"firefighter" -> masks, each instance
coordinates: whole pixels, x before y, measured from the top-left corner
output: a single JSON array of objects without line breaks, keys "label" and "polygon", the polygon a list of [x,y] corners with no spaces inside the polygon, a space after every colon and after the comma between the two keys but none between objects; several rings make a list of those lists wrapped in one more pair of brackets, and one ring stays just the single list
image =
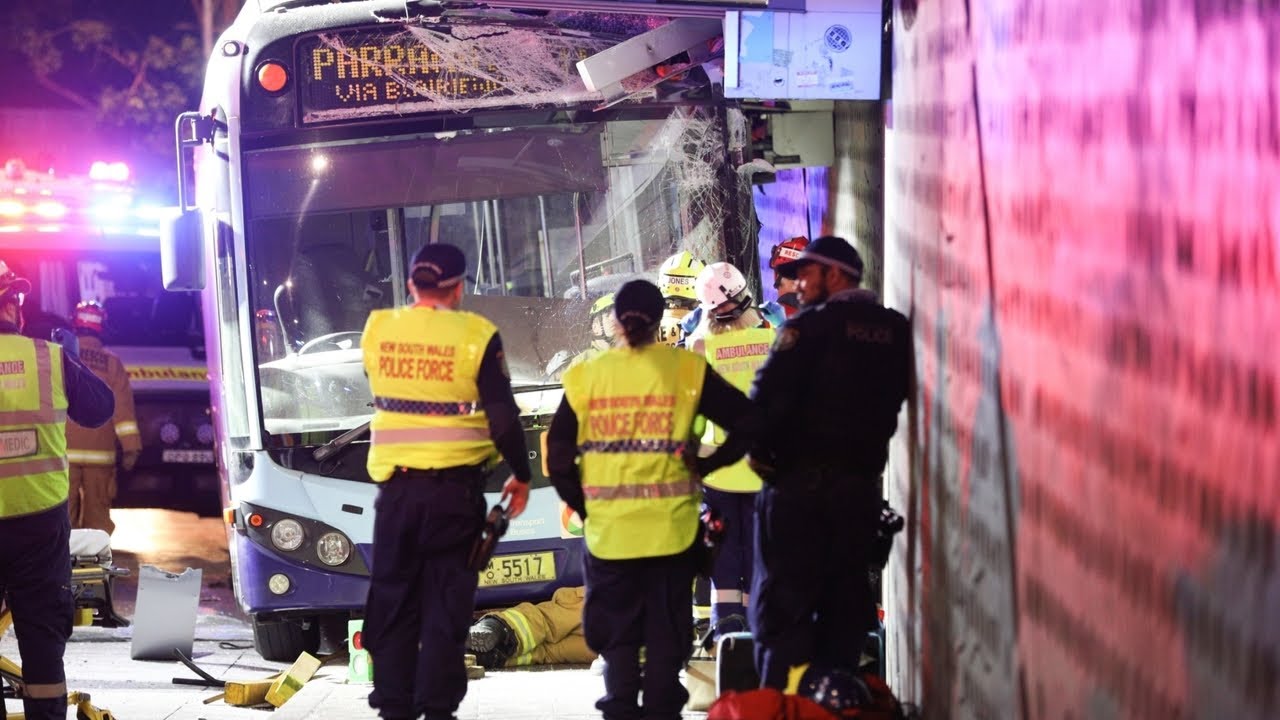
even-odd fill
[{"label": "firefighter", "polygon": [[[71,354],[51,342],[20,336],[24,295],[32,290],[29,281],[16,275],[0,260],[0,539],[0,599],[11,612],[22,664],[25,693],[22,703],[27,720],[48,720],[67,717],[67,693],[62,656],[74,622],[69,547],[70,524],[66,508],[69,483],[66,454],[65,417],[88,427],[100,426],[112,417],[113,401],[110,389]],[[0,718],[5,716],[4,700],[0,697]]]},{"label": "firefighter", "polygon": [[694,284],[699,272],[703,269],[704,263],[696,258],[688,251],[682,251],[667,258],[660,267],[658,281],[664,300],[665,306],[659,330],[659,341],[672,347],[682,345],[684,337],[682,326],[686,319],[698,307]]},{"label": "firefighter", "polygon": [[585,597],[585,586],[557,588],[550,600],[534,604],[526,602],[507,609],[485,614],[468,631],[467,650],[476,655],[478,664],[487,668],[514,667],[551,664],[583,664],[593,662],[597,656],[587,645],[582,628],[582,616]]},{"label": "firefighter", "polygon": [[[704,318],[692,343],[694,350],[704,354],[710,366],[739,390],[748,391],[757,371],[763,365],[776,334],[754,306],[746,279],[738,269],[729,263],[717,262],[707,266],[697,277],[696,290]],[[724,633],[744,631],[751,579],[755,499],[762,482],[744,459],[703,477],[705,500],[710,509],[723,520],[724,530],[711,571],[711,633],[706,637],[710,642]],[[710,422],[703,435],[703,449],[718,447],[724,443],[724,430]]]},{"label": "firefighter", "polygon": [[141,451],[141,441],[134,408],[134,401],[127,372],[118,356],[103,347],[101,337],[105,321],[105,311],[97,302],[90,301],[77,304],[73,321],[74,332],[79,338],[79,358],[112,389],[115,400],[115,411],[112,423],[94,429],[86,428],[73,421],[67,423],[66,433],[70,468],[69,514],[73,528],[95,528],[111,533],[115,526],[109,515],[116,492],[116,454],[117,440],[122,451],[120,462],[126,473],[134,468]]},{"label": "firefighter", "polygon": [[[563,397],[547,435],[547,459],[551,481],[564,501],[584,519],[586,595],[583,622],[587,644],[604,658],[605,695],[595,704],[607,720],[677,719],[689,696],[678,677],[692,650],[692,587],[698,543],[699,477],[738,460],[762,421],[747,398],[712,370],[701,356],[656,342],[664,306],[662,292],[650,282],[635,279],[616,293],[614,315],[623,344],[566,371]],[[699,412],[730,431],[725,443],[708,458],[697,458],[690,444],[693,420]],[[644,669],[641,673],[641,647],[644,651]]]},{"label": "firefighter", "polygon": [[469,557],[482,532],[486,512],[483,488],[485,466],[499,453],[513,471],[501,492],[511,518],[519,516],[527,503],[530,472],[527,450],[497,327],[480,315],[460,310],[466,264],[462,251],[452,245],[432,244],[419,249],[410,265],[408,286],[414,300],[412,306],[372,311],[361,342],[375,408],[367,466],[371,478],[380,484],[376,506],[371,582],[365,613],[364,641],[376,669],[369,702],[385,718],[451,719],[466,692],[464,649],[478,585],[478,573],[469,566]]},{"label": "firefighter", "polygon": [[867,634],[878,622],[869,574],[882,500],[878,481],[887,461],[887,444],[895,430],[899,409],[908,394],[912,365],[909,321],[897,311],[883,307],[869,291],[858,289],[864,266],[856,250],[842,238],[827,236],[816,239],[794,260],[778,264],[777,273],[796,280],[802,310],[786,322],[753,385],[752,397],[766,417],[766,430],[751,450],[751,464],[766,482],[757,499],[757,524],[750,612],[758,668],[763,686],[784,689],[790,668],[809,662],[856,673]]},{"label": "firefighter", "polygon": [[805,236],[795,236],[772,247],[769,265],[774,275],[774,287],[777,292],[777,300],[765,303],[761,309],[766,318],[776,327],[780,327],[786,319],[792,317],[800,308],[799,298],[796,292],[796,279],[785,277],[776,270],[780,264],[797,259],[809,243]]},{"label": "firefighter", "polygon": [[614,326],[609,320],[614,299],[613,293],[608,293],[595,300],[589,311],[589,324],[591,340],[587,348],[576,355],[571,355],[570,351],[564,350],[557,352],[548,363],[545,374],[549,381],[558,381],[567,367],[581,362],[600,353],[612,346]]},{"label": "firefighter", "polygon": [[591,342],[588,348],[574,358],[571,364],[576,364],[596,355],[612,347],[614,341],[615,327],[609,320],[614,302],[614,293],[608,293],[595,300],[592,305],[589,312],[589,319],[591,334]]}]

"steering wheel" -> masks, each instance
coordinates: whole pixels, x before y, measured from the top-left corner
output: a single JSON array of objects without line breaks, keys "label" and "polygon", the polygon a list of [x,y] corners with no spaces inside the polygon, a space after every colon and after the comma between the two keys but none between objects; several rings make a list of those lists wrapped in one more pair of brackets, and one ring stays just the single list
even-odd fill
[{"label": "steering wheel", "polygon": [[298,355],[306,354],[314,348],[322,344],[329,344],[337,346],[337,340],[345,336],[355,336],[355,343],[353,347],[359,347],[359,339],[362,334],[362,331],[341,331],[323,335],[312,339],[303,344],[297,351]]}]

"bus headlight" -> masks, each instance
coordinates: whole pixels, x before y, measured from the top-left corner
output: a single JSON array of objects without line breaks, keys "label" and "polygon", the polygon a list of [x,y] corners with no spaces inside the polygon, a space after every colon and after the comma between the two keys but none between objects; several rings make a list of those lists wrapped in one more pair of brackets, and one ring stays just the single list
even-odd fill
[{"label": "bus headlight", "polygon": [[320,537],[316,545],[316,552],[319,559],[328,566],[337,566],[346,562],[351,555],[351,542],[340,532],[329,532]]},{"label": "bus headlight", "polygon": [[275,523],[271,532],[271,539],[276,548],[286,551],[292,551],[301,546],[304,538],[304,532],[302,526],[298,521],[291,519],[282,519]]},{"label": "bus headlight", "polygon": [[273,594],[282,595],[288,592],[291,586],[291,581],[286,575],[277,573],[272,575],[268,581],[268,588]]},{"label": "bus headlight", "polygon": [[177,443],[181,436],[179,426],[172,422],[166,422],[160,427],[159,435],[162,442],[166,444],[173,444]]}]

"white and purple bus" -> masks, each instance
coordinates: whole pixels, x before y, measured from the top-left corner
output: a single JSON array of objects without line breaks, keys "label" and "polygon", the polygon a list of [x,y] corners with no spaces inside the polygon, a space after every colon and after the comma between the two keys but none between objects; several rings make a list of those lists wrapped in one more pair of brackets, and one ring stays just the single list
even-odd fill
[{"label": "white and purple bus", "polygon": [[[745,270],[757,267],[751,195],[751,119],[741,106],[723,97],[719,63],[724,7],[621,2],[405,2],[401,0],[251,0],[219,42],[209,63],[200,110],[180,116],[177,127],[182,215],[167,228],[163,241],[167,287],[202,290],[219,473],[222,478],[236,597],[254,622],[256,643],[263,657],[286,660],[318,645],[320,629],[362,611],[368,584],[376,487],[365,471],[372,400],[361,362],[361,332],[369,311],[405,302],[405,263],[422,244],[448,242],[465,250],[469,265],[464,306],[493,320],[501,330],[535,472],[529,507],[510,529],[480,580],[478,608],[546,598],[559,586],[581,584],[581,523],[559,500],[542,469],[542,436],[561,395],[556,366],[589,346],[591,304],[632,277],[653,278],[666,257],[684,249],[707,261],[729,259]],[[494,503],[507,470],[497,464],[487,489]]]}]

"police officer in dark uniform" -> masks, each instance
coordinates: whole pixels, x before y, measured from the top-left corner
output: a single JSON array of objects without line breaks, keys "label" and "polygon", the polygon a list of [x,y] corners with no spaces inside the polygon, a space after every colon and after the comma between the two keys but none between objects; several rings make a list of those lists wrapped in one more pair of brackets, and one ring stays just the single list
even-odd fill
[{"label": "police officer in dark uniform", "polygon": [[[0,598],[11,612],[22,664],[25,689],[23,708],[27,720],[65,719],[67,715],[67,691],[62,657],[74,622],[69,542],[70,522],[67,507],[69,480],[65,430],[67,416],[85,427],[100,427],[112,417],[115,402],[110,388],[68,352],[47,341],[21,337],[23,299],[32,286],[0,261]],[[0,698],[0,718],[5,716],[4,702]]]},{"label": "police officer in dark uniform", "polygon": [[418,250],[410,267],[409,289],[415,300],[412,306],[372,311],[361,342],[375,407],[367,467],[372,479],[381,484],[376,502],[371,588],[367,600],[364,639],[374,665],[374,688],[369,700],[383,718],[441,720],[452,718],[467,689],[463,648],[474,608],[479,575],[468,560],[485,524],[484,466],[500,452],[514,473],[502,488],[511,519],[521,514],[527,502],[531,475],[526,446],[497,328],[484,317],[460,309],[466,263],[461,249],[437,243]]},{"label": "police officer in dark uniform", "polygon": [[758,669],[764,686],[785,689],[790,667],[811,662],[856,671],[868,631],[876,626],[876,610],[867,570],[881,506],[879,479],[887,461],[887,444],[895,430],[899,410],[907,395],[912,364],[910,324],[902,314],[882,306],[871,292],[858,288],[864,266],[855,248],[839,237],[816,238],[795,260],[777,266],[778,273],[796,278],[803,310],[786,322],[766,363],[759,371],[751,394],[769,424],[751,451],[752,464],[766,481],[757,501],[757,527],[750,613]]}]

